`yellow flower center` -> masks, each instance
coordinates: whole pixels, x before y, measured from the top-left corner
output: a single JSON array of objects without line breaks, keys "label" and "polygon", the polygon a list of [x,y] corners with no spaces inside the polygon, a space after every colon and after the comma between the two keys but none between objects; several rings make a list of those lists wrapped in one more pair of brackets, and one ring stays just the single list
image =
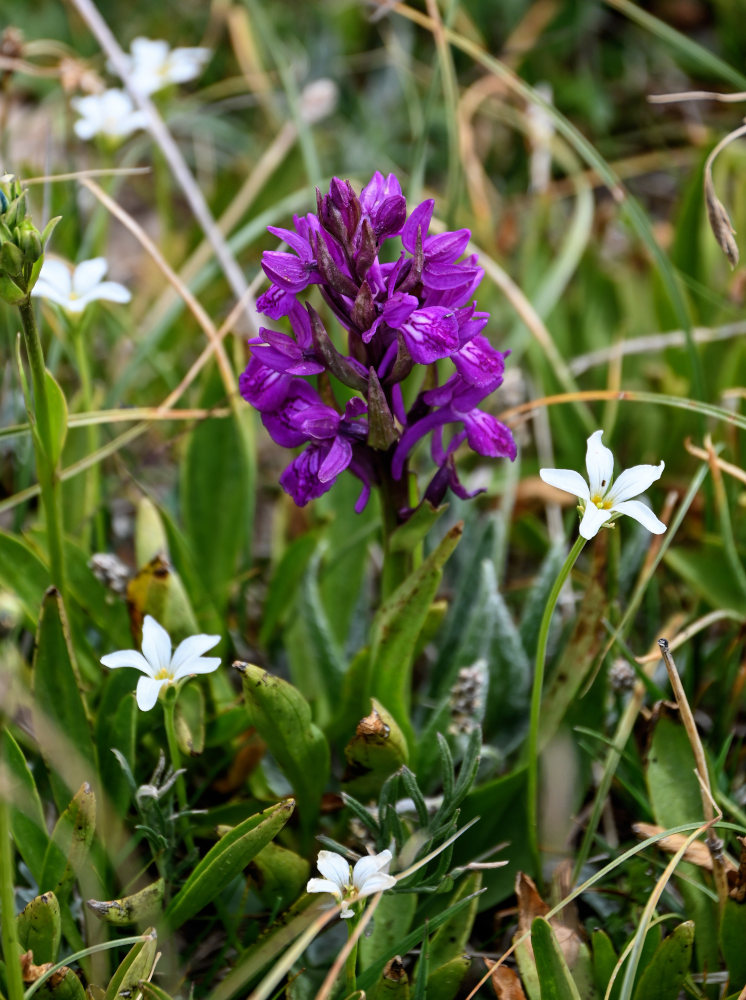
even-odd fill
[{"label": "yellow flower center", "polygon": [[154,679],[159,680],[171,680],[171,674],[167,668],[163,668],[156,674]]},{"label": "yellow flower center", "polygon": [[612,506],[612,499],[606,499],[598,494],[591,497],[591,502],[601,510],[609,510]]}]

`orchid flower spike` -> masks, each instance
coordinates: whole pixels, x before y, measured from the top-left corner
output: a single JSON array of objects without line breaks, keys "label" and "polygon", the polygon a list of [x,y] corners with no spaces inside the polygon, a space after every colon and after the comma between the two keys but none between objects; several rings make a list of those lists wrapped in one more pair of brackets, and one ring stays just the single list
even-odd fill
[{"label": "orchid flower spike", "polygon": [[131,293],[125,286],[117,282],[103,280],[108,269],[108,263],[105,258],[99,257],[84,261],[73,267],[66,262],[59,259],[45,257],[38,279],[31,292],[32,296],[45,298],[71,313],[82,313],[91,302],[100,300],[126,304],[131,298]]},{"label": "orchid flower spike", "polygon": [[308,881],[306,889],[309,893],[330,893],[337,901],[345,904],[340,916],[346,919],[355,916],[350,904],[360,899],[390,888],[396,884],[396,878],[386,873],[392,857],[391,852],[387,850],[375,855],[365,856],[357,861],[353,869],[339,853],[323,850],[318,854],[317,867],[324,878],[312,878]]},{"label": "orchid flower spike", "polygon": [[548,484],[578,497],[582,501],[583,511],[579,532],[584,539],[593,539],[602,526],[623,514],[629,515],[654,534],[662,534],[667,528],[642,501],[634,499],[648,489],[653,482],[659,479],[664,468],[663,460],[659,465],[638,465],[622,472],[617,479],[613,480],[614,458],[612,452],[600,442],[604,431],[598,430],[589,437],[587,443],[586,464],[589,482],[585,482],[577,471],[562,469],[541,469],[539,473],[542,480]]},{"label": "orchid flower spike", "polygon": [[205,657],[201,655],[217,644],[221,637],[217,635],[198,634],[183,640],[172,654],[172,644],[168,633],[151,615],[145,615],[142,632],[142,653],[135,650],[122,650],[103,656],[100,663],[109,668],[133,667],[143,672],[137,683],[136,695],[138,707],[143,711],[148,711],[155,705],[161,688],[178,682],[191,675],[209,673],[217,669],[221,661],[219,657]]}]

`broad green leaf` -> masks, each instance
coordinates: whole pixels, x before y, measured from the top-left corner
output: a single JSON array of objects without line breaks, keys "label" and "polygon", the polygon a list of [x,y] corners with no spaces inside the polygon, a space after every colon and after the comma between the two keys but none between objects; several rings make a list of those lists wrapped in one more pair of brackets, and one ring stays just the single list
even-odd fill
[{"label": "broad green leaf", "polygon": [[250,724],[255,727],[290,783],[298,800],[299,822],[307,838],[314,832],[322,795],[329,776],[330,765],[329,748],[325,736],[312,721],[309,705],[299,692],[289,683],[254,665],[244,663],[238,668],[242,675],[244,695]]},{"label": "broad green leaf", "polygon": [[635,1000],[676,1000],[680,993],[691,962],[694,936],[694,925],[691,920],[680,924],[660,944],[648,965],[642,971],[633,996]]},{"label": "broad green leaf", "polygon": [[52,467],[56,467],[62,453],[67,432],[67,418],[68,412],[67,403],[63,391],[54,377],[49,371],[45,369],[45,388],[50,421],[51,443],[51,453],[49,457]]},{"label": "broad green leaf", "polygon": [[32,676],[34,726],[41,753],[48,767],[56,801],[61,809],[66,807],[74,791],[86,782],[96,782],[96,757],[88,717],[79,687],[79,677],[60,594],[53,588],[49,588],[44,598],[37,634]]},{"label": "broad green leaf", "polygon": [[271,578],[263,611],[259,642],[265,647],[273,638],[278,628],[283,624],[294,605],[294,596],[304,575],[307,566],[318,544],[318,531],[309,531],[293,541],[287,548],[276,566]]},{"label": "broad green leaf", "polygon": [[392,533],[389,542],[391,550],[395,552],[403,551],[410,552],[425,538],[433,526],[448,509],[448,504],[436,508],[425,499],[418,506],[406,522],[395,529]]},{"label": "broad green leaf", "polygon": [[249,865],[249,872],[256,891],[265,906],[271,911],[278,912],[285,909],[302,895],[310,874],[310,863],[294,852],[271,841],[257,854]]},{"label": "broad green leaf", "polygon": [[[702,820],[701,791],[696,777],[694,755],[682,724],[662,714],[656,723],[648,755],[646,778],[655,820],[661,827],[668,828],[689,822]],[[677,886],[686,903],[686,912],[695,922],[695,945],[698,965],[702,968],[716,968],[718,963],[717,906],[699,887],[705,882],[702,873],[696,866],[682,861],[677,870],[679,876]]]},{"label": "broad green leaf", "polygon": [[127,588],[127,600],[133,624],[138,632],[141,628],[145,615],[149,614],[159,622],[169,633],[174,641],[186,636],[197,633],[199,629],[191,603],[182,582],[166,555],[157,555],[138,572],[130,581]]},{"label": "broad green leaf", "polygon": [[734,577],[724,553],[722,542],[710,538],[698,545],[696,549],[669,548],[664,556],[664,560],[673,571],[683,578],[686,584],[708,605],[717,609],[731,609],[746,617],[746,604],[741,594],[740,586]]},{"label": "broad green leaf", "polygon": [[117,900],[100,901],[90,899],[86,901],[88,907],[97,917],[114,926],[126,926],[148,924],[159,918],[161,914],[165,887],[165,881],[161,878],[136,892]]},{"label": "broad green leaf", "polygon": [[731,993],[741,991],[746,984],[746,905],[729,898],[726,902],[723,910],[720,931],[720,944],[729,979],[729,989]]},{"label": "broad green leaf", "polygon": [[185,684],[179,690],[175,708],[175,724],[177,740],[182,751],[191,756],[198,756],[203,752],[205,743],[205,701],[202,689],[198,684]]},{"label": "broad green leaf", "polygon": [[413,659],[421,629],[424,625],[441,579],[443,566],[457,545],[464,526],[459,523],[448,531],[438,546],[424,562],[402,583],[381,608],[373,624],[369,668],[371,693],[389,710],[407,737],[409,744],[414,743],[409,713]]},{"label": "broad green leaf", "polygon": [[532,924],[531,939],[540,987],[541,1000],[582,1000],[549,922],[543,917],[536,917]]},{"label": "broad green leaf", "polygon": [[45,856],[40,886],[43,891],[53,890],[58,897],[67,897],[73,881],[82,871],[87,862],[95,830],[96,820],[96,798],[89,784],[84,783],[60,816],[53,831]]},{"label": "broad green leaf", "polygon": [[359,946],[362,967],[366,967],[388,956],[409,931],[417,906],[417,895],[413,893],[388,893],[383,894],[377,909],[371,933],[362,937]]},{"label": "broad green leaf", "polygon": [[155,930],[151,929],[145,932],[146,940],[135,944],[122,961],[109,982],[106,988],[104,1000],[118,1000],[122,996],[128,996],[141,981],[149,978],[155,958],[157,945],[157,938]]},{"label": "broad green leaf", "polygon": [[49,841],[42,804],[34,779],[23,754],[6,725],[2,731],[2,761],[7,771],[7,775],[10,785],[7,794],[10,807],[10,825],[16,847],[37,883],[40,883],[44,859]]},{"label": "broad green leaf", "polygon": [[118,750],[132,769],[135,763],[135,745],[138,716],[138,710],[134,694],[138,674],[133,670],[111,670],[103,685],[103,692],[96,714],[95,735],[102,789],[118,815],[124,815],[131,801],[132,791],[126,776],[112,750]]},{"label": "broad green leaf", "polygon": [[168,556],[169,552],[168,538],[161,514],[155,503],[148,496],[144,496],[138,501],[135,522],[135,562],[138,570],[143,568],[158,556]]},{"label": "broad green leaf", "polygon": [[[597,991],[600,996],[604,997],[618,958],[611,940],[604,930],[597,928],[593,931],[591,940],[592,950],[592,964],[594,979]],[[622,985],[622,977],[618,976],[615,981],[610,1000],[616,1000]]]},{"label": "broad green leaf", "polygon": [[61,975],[59,978],[55,976],[51,977],[42,984],[33,996],[39,1000],[88,1000],[86,992],[80,979],[73,969],[65,966],[60,970]]},{"label": "broad green leaf", "polygon": [[287,822],[295,806],[294,800],[286,800],[244,821],[222,837],[198,863],[181,889],[172,899],[166,910],[165,921],[174,930],[205,907],[221,893],[236,876],[240,874],[265,845],[271,841]]},{"label": "broad green leaf", "polygon": [[[427,1000],[452,1000],[458,992],[462,982],[471,965],[472,959],[468,954],[462,953],[452,958],[447,962],[436,968],[431,968],[427,977],[426,986],[426,992]],[[431,965],[435,964],[431,955]]]},{"label": "broad green leaf", "polygon": [[33,898],[18,915],[16,919],[19,944],[23,951],[32,951],[34,964],[39,965],[49,962],[56,963],[61,940],[62,927],[59,902],[53,892],[47,892]]},{"label": "broad green leaf", "polygon": [[19,537],[0,531],[0,584],[15,595],[20,600],[29,623],[35,626],[38,620],[39,608],[50,579],[49,570],[33,549]]},{"label": "broad green leaf", "polygon": [[[240,558],[245,560],[253,500],[254,483],[244,434],[236,419],[207,419],[198,422],[191,431],[181,468],[180,501],[185,530],[197,563],[219,612],[224,611]],[[214,384],[208,387],[203,405],[209,406],[218,401],[223,390],[216,393]]]}]

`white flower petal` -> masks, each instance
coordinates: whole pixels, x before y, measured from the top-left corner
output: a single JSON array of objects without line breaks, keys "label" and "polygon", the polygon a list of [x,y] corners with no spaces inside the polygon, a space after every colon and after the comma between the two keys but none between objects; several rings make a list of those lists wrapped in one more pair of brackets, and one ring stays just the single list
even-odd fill
[{"label": "white flower petal", "polygon": [[111,669],[127,667],[137,669],[148,675],[152,676],[152,669],[149,663],[141,653],[135,650],[121,650],[103,656],[100,661],[103,665]]},{"label": "white flower petal", "polygon": [[[220,642],[221,637],[217,635],[198,634],[183,640],[176,649],[171,660],[171,668],[175,674],[190,660],[197,660],[206,652]],[[185,670],[184,674],[197,671]]]},{"label": "white flower petal", "polygon": [[47,291],[51,292],[65,299],[69,299],[72,285],[71,269],[66,263],[58,259],[45,257],[34,291],[39,287],[43,290],[36,293],[45,295]]},{"label": "white flower petal", "polygon": [[337,899],[341,899],[342,892],[336,883],[326,879],[312,878],[307,882],[306,891],[309,893],[328,893],[332,895]]},{"label": "white flower petal", "polygon": [[84,296],[100,284],[108,269],[108,261],[103,257],[98,257],[89,260],[83,261],[76,266],[72,276],[72,292],[79,297]]},{"label": "white flower petal", "polygon": [[171,652],[171,641],[168,633],[151,615],[145,615],[142,631],[142,653],[153,669],[154,675],[165,669],[170,674]]},{"label": "white flower petal", "polygon": [[119,303],[126,303],[130,301],[132,297],[131,292],[124,286],[118,282],[108,281],[102,282],[89,293],[89,298],[114,302]]},{"label": "white flower petal", "polygon": [[175,670],[172,669],[171,675],[173,680],[177,681],[189,676],[210,673],[218,669],[222,661],[219,657],[198,657],[187,661]]},{"label": "white flower petal", "polygon": [[391,860],[392,856],[390,851],[386,850],[379,854],[363,857],[357,861],[354,867],[352,881],[353,885],[357,890],[361,890],[368,879],[387,867]]},{"label": "white flower petal", "polygon": [[659,465],[641,465],[635,466],[622,472],[613,485],[609,498],[615,506],[619,503],[640,495],[648,489],[652,483],[659,479],[666,464],[662,460]]},{"label": "white flower petal", "polygon": [[350,883],[350,870],[348,862],[338,853],[324,850],[319,852],[317,863],[317,868],[325,878],[333,882],[342,890]]},{"label": "white flower petal", "polygon": [[354,910],[348,907],[341,911],[339,915],[343,919],[348,919],[354,916]]},{"label": "white flower petal", "polygon": [[612,480],[614,460],[612,451],[603,445],[601,439],[603,431],[599,429],[589,437],[587,442],[586,465],[589,478],[590,497],[596,496],[603,497],[606,493]]},{"label": "white flower petal", "polygon": [[657,517],[645,504],[638,500],[628,500],[614,505],[612,511],[628,515],[640,523],[650,532],[656,534],[661,534],[666,531],[666,525],[661,521]]},{"label": "white flower petal", "polygon": [[588,485],[580,474],[574,470],[558,469],[540,469],[539,474],[542,480],[553,487],[569,493],[587,501],[590,497]]},{"label": "white flower petal", "polygon": [[156,680],[151,677],[143,676],[138,681],[136,692],[136,696],[138,707],[143,711],[148,711],[153,708],[158,698],[159,691],[163,685],[169,682],[166,680]]},{"label": "white flower petal", "polygon": [[395,877],[382,872],[377,872],[369,876],[365,881],[363,886],[359,889],[357,894],[360,899],[376,893],[393,887],[396,883]]},{"label": "white flower petal", "polygon": [[579,532],[582,537],[588,540],[593,538],[598,532],[603,524],[607,522],[612,516],[611,510],[601,510],[594,504],[589,501],[586,505],[584,514],[579,527]]}]

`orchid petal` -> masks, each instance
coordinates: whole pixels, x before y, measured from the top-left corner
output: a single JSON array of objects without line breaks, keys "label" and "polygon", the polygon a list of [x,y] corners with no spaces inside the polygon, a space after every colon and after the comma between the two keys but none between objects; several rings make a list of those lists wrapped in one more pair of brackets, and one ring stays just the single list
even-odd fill
[{"label": "orchid petal", "polygon": [[338,435],[334,440],[328,453],[319,467],[319,478],[322,483],[331,482],[348,467],[352,459],[352,446],[348,440]]}]

